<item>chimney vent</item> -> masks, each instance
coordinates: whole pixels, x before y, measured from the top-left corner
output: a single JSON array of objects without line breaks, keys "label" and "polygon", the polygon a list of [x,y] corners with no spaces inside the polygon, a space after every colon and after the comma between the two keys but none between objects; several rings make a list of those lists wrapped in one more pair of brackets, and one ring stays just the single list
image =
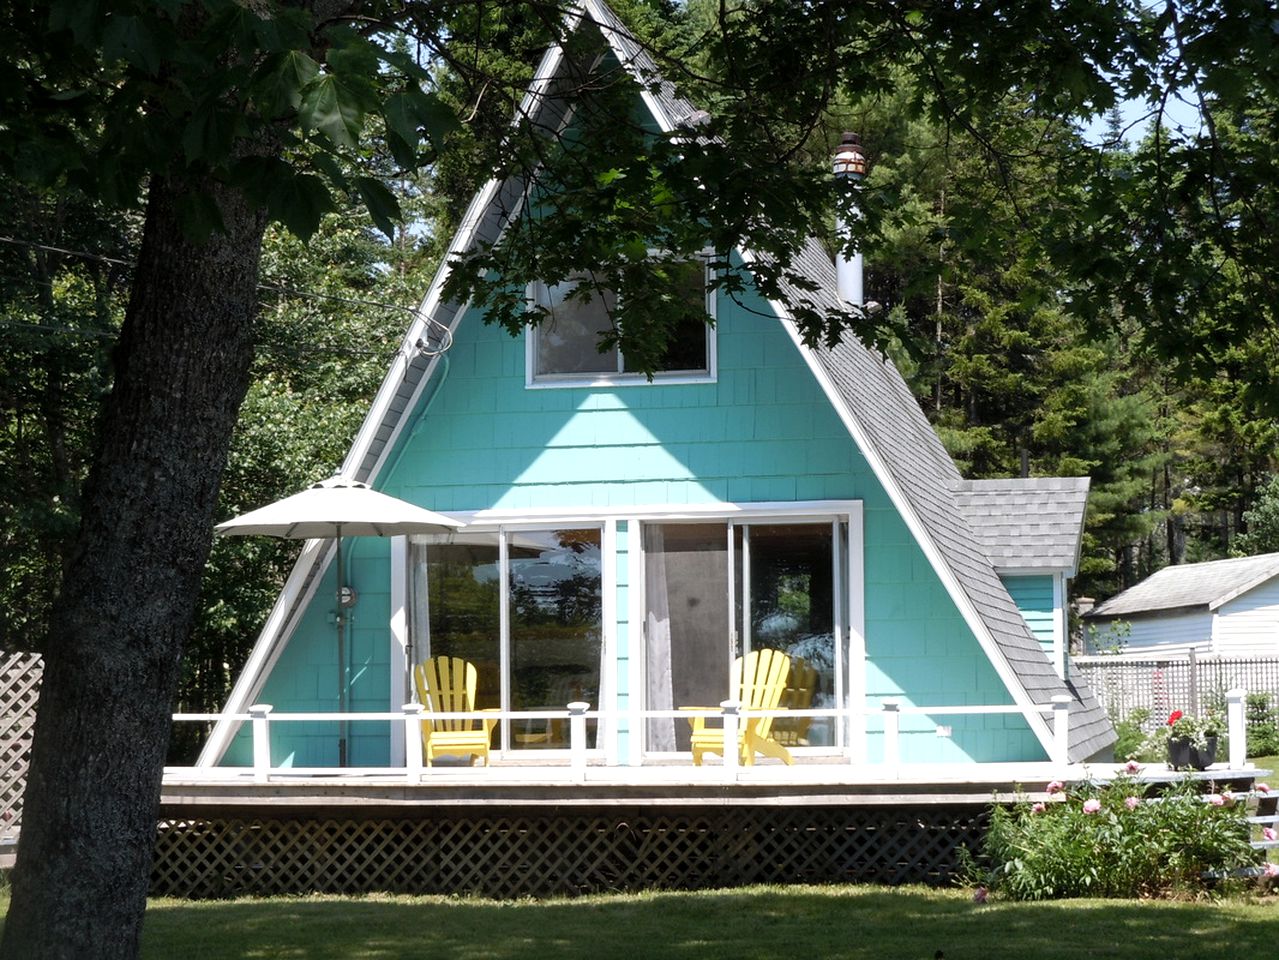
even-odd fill
[{"label": "chimney vent", "polygon": [[[837,241],[840,245],[836,258],[837,292],[842,299],[864,309],[863,272],[863,259],[860,251],[854,251],[850,257],[843,248],[849,234],[848,223],[840,216],[836,224]],[[862,149],[859,136],[851,132],[845,132],[833,158],[833,173],[837,183],[847,189],[856,189],[866,174],[868,162]]]}]

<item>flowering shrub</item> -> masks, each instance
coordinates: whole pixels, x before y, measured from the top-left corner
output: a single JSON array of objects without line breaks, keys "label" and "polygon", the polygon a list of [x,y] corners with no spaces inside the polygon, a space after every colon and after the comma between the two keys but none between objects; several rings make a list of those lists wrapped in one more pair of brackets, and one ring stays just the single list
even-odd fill
[{"label": "flowering shrub", "polygon": [[1055,800],[1047,803],[1023,801],[1011,807],[995,805],[983,853],[989,868],[980,874],[980,883],[1015,900],[1035,900],[1078,897],[1155,897],[1203,891],[1207,872],[1222,874],[1259,863],[1259,855],[1251,849],[1244,802],[1228,794],[1215,794],[1216,800],[1206,803],[1193,782],[1181,782],[1159,798],[1145,799],[1144,788],[1129,774],[1120,774],[1110,786],[1082,782],[1064,790],[1056,781],[1048,787]]}]

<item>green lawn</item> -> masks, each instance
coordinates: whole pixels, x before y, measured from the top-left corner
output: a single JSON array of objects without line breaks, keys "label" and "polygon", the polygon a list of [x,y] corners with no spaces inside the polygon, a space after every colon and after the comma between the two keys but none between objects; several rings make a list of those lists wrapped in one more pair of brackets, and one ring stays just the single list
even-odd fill
[{"label": "green lawn", "polygon": [[931,960],[940,949],[948,960],[1068,960],[1098,957],[1159,960],[1274,956],[1279,942],[1279,897],[1199,903],[1072,901],[1043,904],[994,903],[978,907],[966,891],[863,887],[754,888],[693,894],[672,893],[504,903],[464,899],[373,896],[362,898],[309,897],[209,902],[153,901],[146,919],[143,956],[152,960],[209,960],[295,958],[346,960],[434,958],[453,960],[644,960],[648,958],[750,960],[840,958],[851,960]]}]

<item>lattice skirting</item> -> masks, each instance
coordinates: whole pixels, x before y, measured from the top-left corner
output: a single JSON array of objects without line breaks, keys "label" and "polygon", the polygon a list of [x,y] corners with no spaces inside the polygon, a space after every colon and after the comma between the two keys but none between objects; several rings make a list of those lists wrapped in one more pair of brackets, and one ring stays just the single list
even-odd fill
[{"label": "lattice skirting", "polygon": [[42,660],[38,654],[18,653],[0,656],[0,838],[14,833],[21,824],[23,799],[42,671]]},{"label": "lattice skirting", "polygon": [[956,869],[960,845],[978,848],[987,823],[983,807],[858,807],[756,807],[673,813],[650,809],[430,816],[418,819],[165,820],[160,824],[151,889],[154,895],[198,898],[300,892],[354,892],[470,893],[500,898],[615,890],[704,888],[747,884],[851,881],[946,883]]}]

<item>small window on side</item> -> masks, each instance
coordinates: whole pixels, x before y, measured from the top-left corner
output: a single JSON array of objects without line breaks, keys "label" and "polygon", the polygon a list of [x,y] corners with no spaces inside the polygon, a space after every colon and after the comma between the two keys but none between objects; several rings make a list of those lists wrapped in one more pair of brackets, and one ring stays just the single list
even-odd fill
[{"label": "small window on side", "polygon": [[580,278],[575,278],[562,284],[548,285],[539,283],[535,285],[537,302],[548,309],[549,314],[537,329],[535,377],[589,374],[609,374],[617,372],[619,364],[618,353],[615,347],[603,353],[598,350],[599,337],[611,329],[612,317],[616,307],[616,296],[610,291],[599,292],[584,284],[578,292],[589,291],[589,297],[585,302],[569,295]]}]

